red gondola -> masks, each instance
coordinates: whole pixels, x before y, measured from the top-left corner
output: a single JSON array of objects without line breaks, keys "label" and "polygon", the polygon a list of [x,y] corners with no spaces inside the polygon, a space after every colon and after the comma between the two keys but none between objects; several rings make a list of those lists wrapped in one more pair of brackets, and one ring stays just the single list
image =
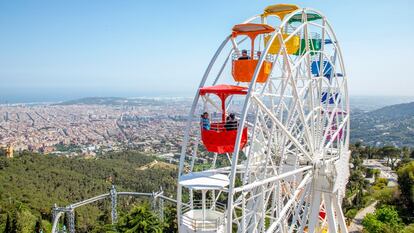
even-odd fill
[{"label": "red gondola", "polygon": [[[221,154],[224,153],[232,153],[234,150],[234,146],[237,135],[238,130],[228,130],[224,127],[226,118],[226,111],[225,102],[228,96],[233,95],[247,95],[247,88],[238,86],[228,85],[215,85],[217,86],[212,86],[200,88],[199,93],[201,97],[207,94],[214,94],[218,96],[221,101],[222,113],[221,121],[217,122],[211,122],[210,130],[205,129],[201,127],[201,133],[202,141],[207,150],[207,151]],[[247,127],[244,127],[242,131],[242,137],[240,145],[240,148],[244,148],[247,142]]]}]

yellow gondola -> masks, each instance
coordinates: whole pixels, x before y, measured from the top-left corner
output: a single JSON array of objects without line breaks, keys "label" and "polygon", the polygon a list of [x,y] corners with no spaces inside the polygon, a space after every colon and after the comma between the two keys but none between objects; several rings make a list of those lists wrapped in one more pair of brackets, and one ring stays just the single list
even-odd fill
[{"label": "yellow gondola", "polygon": [[[283,33],[282,38],[275,38],[270,48],[269,49],[269,53],[273,54],[277,54],[280,52],[282,43],[281,39],[284,41],[286,48],[286,52],[289,54],[295,54],[299,50],[300,44],[300,37],[296,35],[291,35],[287,33]],[[282,21],[286,15],[291,13],[300,8],[296,5],[292,4],[278,4],[269,6],[264,9],[264,13],[262,15],[263,18],[270,16],[277,16]],[[271,37],[267,34],[264,38],[265,47],[267,45]]]}]

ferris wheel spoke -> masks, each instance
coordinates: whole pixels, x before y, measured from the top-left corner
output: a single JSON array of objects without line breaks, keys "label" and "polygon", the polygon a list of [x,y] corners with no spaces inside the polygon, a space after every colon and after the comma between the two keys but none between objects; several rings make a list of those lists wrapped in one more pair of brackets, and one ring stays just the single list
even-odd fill
[{"label": "ferris wheel spoke", "polygon": [[[309,127],[310,126],[306,124],[306,119],[304,110],[305,108],[305,104],[302,99],[306,99],[306,95],[308,91],[312,89],[312,83],[313,83],[311,78],[310,77],[307,81],[303,80],[303,88],[299,91],[298,92],[298,87],[296,81],[293,79],[291,79],[291,83],[294,97],[295,97],[297,102],[299,103],[295,106],[298,112],[304,128],[305,130],[306,139],[310,148],[311,151],[314,151],[314,143],[313,136],[310,135],[315,135],[311,131]],[[297,72],[296,75],[300,75]]]},{"label": "ferris wheel spoke", "polygon": [[273,115],[273,114],[257,97],[253,96],[252,95],[252,99],[260,106],[262,110],[264,110],[273,121],[284,133],[307,158],[311,161],[312,159],[308,152],[302,146],[297,140],[286,128],[277,118],[277,117]]},{"label": "ferris wheel spoke", "polygon": [[345,124],[347,124],[349,120],[349,115],[346,115],[342,122],[338,127],[336,131],[332,134],[331,138],[325,146],[325,149],[329,148],[337,137],[339,136],[340,132],[342,132],[343,129],[344,131]]},{"label": "ferris wheel spoke", "polygon": [[[269,202],[273,190],[274,184],[270,183],[269,183],[262,186],[258,187],[253,190],[250,191],[250,194],[251,198],[247,200],[248,202],[247,209],[252,210],[260,210],[258,213],[254,214],[246,215],[247,219],[245,219],[245,221],[251,228],[256,229],[263,229],[264,227],[264,220],[266,216],[267,210],[266,212],[266,208],[261,208],[261,206],[265,206],[266,207]],[[263,220],[263,221],[252,221],[253,218],[258,218]],[[253,211],[250,212],[254,213]],[[261,225],[260,227],[258,226]]]},{"label": "ferris wheel spoke", "polygon": [[292,176],[296,174],[304,172],[309,170],[312,169],[312,166],[305,166],[288,172],[261,180],[253,181],[253,182],[246,185],[241,186],[234,189],[234,193],[250,190],[254,188],[262,185],[280,180],[284,178]]},{"label": "ferris wheel spoke", "polygon": [[329,118],[327,120],[327,124],[325,128],[326,128],[325,132],[323,132],[323,136],[322,137],[319,145],[325,145],[327,139],[329,134],[333,134],[332,133],[330,129],[331,129],[334,123],[334,121],[336,121],[335,117],[336,113],[339,110],[336,108],[335,107],[331,113],[330,114],[328,110],[327,112],[323,114],[326,115],[326,118],[323,119]]},{"label": "ferris wheel spoke", "polygon": [[280,87],[279,96],[276,92],[276,96],[278,96],[279,100],[279,104],[277,105],[275,110],[274,111],[276,114],[284,112],[282,110],[282,109],[287,107],[285,103],[285,98],[287,98],[285,94],[286,91],[288,86],[286,80],[285,78],[285,80],[281,80],[279,86]]},{"label": "ferris wheel spoke", "polygon": [[310,193],[310,185],[307,185],[304,190],[304,191],[298,199],[299,199],[293,211],[293,215],[290,227],[288,232],[291,233],[295,230],[297,231],[295,232],[303,232],[298,229],[301,225],[306,225],[306,213],[308,201],[306,200]]},{"label": "ferris wheel spoke", "polygon": [[[303,131],[301,129],[302,126],[299,125],[298,126],[296,122],[298,117],[298,114],[293,114],[297,111],[295,110],[291,110],[293,111],[289,111],[289,114],[287,118],[286,117],[286,121],[285,125],[290,125],[289,129],[288,127],[289,132],[291,132],[293,136],[298,137],[296,138],[301,139],[303,135]],[[290,141],[286,141],[287,138],[282,134],[278,133],[275,135],[279,135],[275,138],[281,139],[277,141],[281,141],[283,145],[284,144]],[[280,116],[281,120],[282,122],[283,120],[283,115]]]},{"label": "ferris wheel spoke", "polygon": [[289,199],[281,210],[279,215],[278,219],[271,224],[267,230],[266,233],[273,233],[276,229],[276,228],[284,217],[285,217],[286,214],[291,207],[292,204],[294,204],[295,200],[301,192],[306,184],[311,180],[311,173],[308,173],[303,179],[296,190],[293,194],[293,198]]}]

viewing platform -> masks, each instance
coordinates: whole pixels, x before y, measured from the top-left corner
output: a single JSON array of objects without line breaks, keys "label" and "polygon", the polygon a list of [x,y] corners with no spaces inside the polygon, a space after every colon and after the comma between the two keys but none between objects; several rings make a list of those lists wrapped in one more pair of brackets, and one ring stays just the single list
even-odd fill
[{"label": "viewing platform", "polygon": [[191,233],[198,232],[202,233],[225,232],[225,218],[226,208],[224,204],[218,202],[213,198],[207,201],[206,195],[208,191],[223,190],[229,185],[229,179],[227,175],[222,174],[209,171],[204,171],[200,172],[195,172],[184,175],[180,178],[179,183],[180,185],[193,191],[201,192],[201,200],[194,200],[187,205],[183,205],[182,211],[182,216],[180,220],[180,232]]}]

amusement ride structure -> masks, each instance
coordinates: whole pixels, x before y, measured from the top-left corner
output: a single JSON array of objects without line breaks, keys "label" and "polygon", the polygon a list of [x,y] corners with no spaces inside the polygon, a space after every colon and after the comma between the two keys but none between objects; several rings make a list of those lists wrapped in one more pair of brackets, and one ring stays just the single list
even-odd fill
[{"label": "amusement ride structure", "polygon": [[[79,202],[71,204],[65,207],[59,207],[55,204],[52,210],[52,233],[75,233],[75,209],[93,203],[102,201],[106,199],[110,199],[111,203],[111,221],[112,225],[116,224],[118,220],[117,205],[119,197],[124,197],[151,198],[151,207],[153,211],[155,211],[160,219],[163,220],[164,216],[164,201],[175,203],[176,200],[170,198],[164,195],[163,189],[157,192],[148,193],[136,192],[118,192],[113,184],[108,193],[102,194]],[[67,226],[64,223],[64,219],[66,216]]]},{"label": "amusement ride structure", "polygon": [[179,169],[177,193],[177,214],[180,233],[203,232],[290,232],[347,232],[341,205],[349,173],[349,106],[347,86],[347,78],[338,40],[325,16],[319,11],[288,4],[280,4],[267,7],[263,13],[234,26],[213,56],[201,81],[190,111],[183,142]]}]

